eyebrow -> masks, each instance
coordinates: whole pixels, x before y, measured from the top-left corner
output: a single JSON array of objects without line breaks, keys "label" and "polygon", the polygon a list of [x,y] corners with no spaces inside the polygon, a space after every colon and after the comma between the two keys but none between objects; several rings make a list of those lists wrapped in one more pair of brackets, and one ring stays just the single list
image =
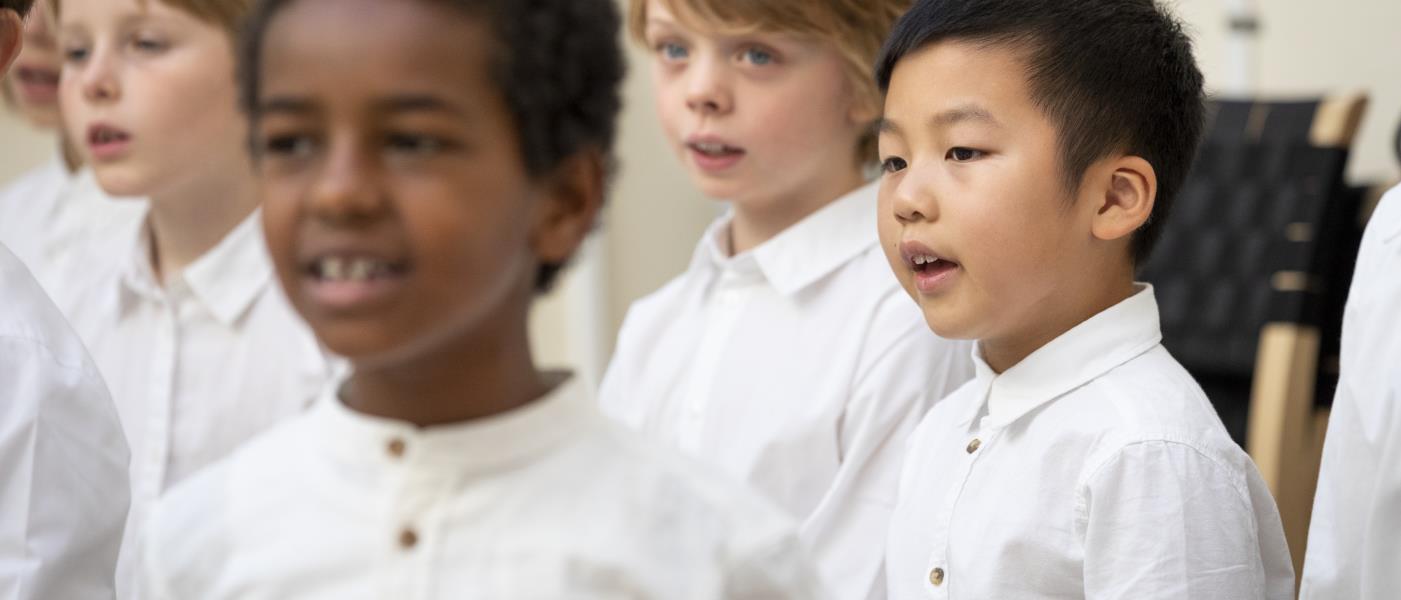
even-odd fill
[{"label": "eyebrow", "polygon": [[[1001,123],[987,110],[975,105],[968,105],[947,110],[936,114],[929,118],[928,126],[933,129],[944,128],[965,122],[977,122],[996,127],[1001,127]],[[877,123],[877,132],[882,133],[889,133],[899,135],[903,133],[899,125],[885,118],[881,118]]]},{"label": "eyebrow", "polygon": [[[378,100],[372,104],[373,110],[378,113],[394,114],[422,112],[436,112],[463,118],[471,116],[459,107],[433,96],[425,95],[401,95]],[[307,115],[318,111],[317,103],[307,99],[289,96],[274,96],[258,103],[257,108],[259,114]]]}]

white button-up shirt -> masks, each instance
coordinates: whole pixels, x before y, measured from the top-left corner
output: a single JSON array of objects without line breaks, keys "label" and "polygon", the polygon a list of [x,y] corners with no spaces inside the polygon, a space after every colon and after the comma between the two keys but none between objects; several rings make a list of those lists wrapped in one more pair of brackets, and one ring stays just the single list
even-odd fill
[{"label": "white button-up shirt", "polygon": [[127,446],[106,386],[74,331],[21,263],[0,244],[0,597],[9,600],[110,600],[114,592],[114,571],[128,506]]},{"label": "white button-up shirt", "polygon": [[688,271],[631,307],[620,333],[616,352],[601,391],[604,413],[752,484],[802,522],[801,531],[835,597],[847,600],[884,597],[881,565],[885,531],[895,499],[903,440],[930,406],[972,376],[968,343],[943,340],[930,332],[918,308],[902,290],[880,249],[876,227],[876,186],[869,185],[831,203],[752,251],[731,257],[728,251],[729,216],[716,221],[701,240]]},{"label": "white button-up shirt", "polygon": [[127,252],[110,272],[92,282],[67,311],[109,385],[131,447],[132,506],[127,539],[119,567],[119,595],[123,598],[141,597],[129,587],[135,580],[136,535],[153,502],[170,486],[224,455],[273,424],[308,407],[332,376],[332,363],[277,287],[256,212],[163,288],[151,268],[149,235],[143,223],[129,231]]},{"label": "white button-up shirt", "polygon": [[172,491],[159,505],[147,534],[146,580],[155,600],[247,600],[379,600],[732,599],[775,600],[816,598],[820,590],[790,521],[775,507],[701,466],[654,447],[601,417],[582,384],[572,381],[519,410],[463,423],[425,428],[352,411],[330,393],[308,414],[283,424]]},{"label": "white button-up shirt", "polygon": [[1305,600],[1391,600],[1401,596],[1401,186],[1388,193],[1372,217],[1363,241],[1345,313],[1342,337],[1341,375],[1330,417],[1307,547],[1300,597]]},{"label": "white button-up shirt", "polygon": [[0,192],[0,243],[6,244],[31,272],[57,304],[65,306],[73,301],[76,285],[88,280],[84,275],[93,271],[94,258],[101,265],[103,257],[111,255],[121,234],[137,224],[144,214],[146,202],[140,199],[112,198],[102,191],[89,168],[70,173],[60,155],[48,163],[26,174]]},{"label": "white button-up shirt", "polygon": [[1077,326],[998,376],[979,358],[976,378],[932,409],[911,438],[888,543],[887,570],[892,599],[1073,599],[1086,598],[1232,600],[1292,598],[1295,579],[1275,502],[1250,459],[1230,438],[1201,388],[1160,344],[1158,309],[1150,286]]}]

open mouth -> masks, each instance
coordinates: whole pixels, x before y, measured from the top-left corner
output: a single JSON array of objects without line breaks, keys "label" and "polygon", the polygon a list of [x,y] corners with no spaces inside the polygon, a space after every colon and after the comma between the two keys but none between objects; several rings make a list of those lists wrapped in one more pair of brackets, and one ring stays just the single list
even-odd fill
[{"label": "open mouth", "polygon": [[911,269],[915,286],[922,294],[933,294],[945,288],[949,283],[952,277],[960,271],[961,265],[952,259],[941,256],[922,244],[911,241],[901,245],[901,254],[907,267]]},{"label": "open mouth", "polygon": [[912,269],[916,274],[925,274],[929,275],[957,268],[959,264],[931,254],[918,254],[910,257],[909,262]]},{"label": "open mouth", "polygon": [[686,145],[693,151],[706,157],[717,158],[733,157],[743,155],[744,151],[743,149],[716,142],[691,142]]},{"label": "open mouth", "polygon": [[315,281],[331,283],[361,283],[400,277],[409,271],[407,261],[392,261],[371,257],[334,255],[319,258],[309,262],[305,268],[305,273]]},{"label": "open mouth", "polygon": [[16,68],[14,75],[19,82],[23,84],[38,87],[51,87],[55,88],[59,85],[60,77],[60,73],[56,70],[22,66]]}]

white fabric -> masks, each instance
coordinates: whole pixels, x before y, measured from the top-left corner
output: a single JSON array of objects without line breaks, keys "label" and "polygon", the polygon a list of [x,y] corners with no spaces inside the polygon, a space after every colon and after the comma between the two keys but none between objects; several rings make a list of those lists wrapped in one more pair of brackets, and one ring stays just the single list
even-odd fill
[{"label": "white fabric", "polygon": [[876,186],[872,184],[840,198],[749,253],[729,257],[729,216],[714,223],[700,242],[688,271],[632,306],[621,329],[616,353],[604,380],[601,397],[604,413],[752,484],[801,522],[801,530],[836,598],[847,600],[885,596],[880,567],[884,534],[895,499],[903,439],[932,404],[972,376],[968,344],[940,339],[929,331],[917,307],[902,290],[882,254],[876,231]]},{"label": "white fabric", "polygon": [[114,592],[114,571],[128,506],[127,446],[107,388],[75,333],[29,273],[5,247],[0,244],[0,598],[7,600],[110,600]]},{"label": "white fabric", "polygon": [[1401,186],[1389,192],[1373,215],[1362,244],[1344,318],[1340,380],[1330,417],[1307,547],[1300,597],[1305,600],[1391,600],[1401,596]]},{"label": "white fabric", "polygon": [[1234,600],[1291,598],[1295,580],[1276,505],[1249,457],[1231,440],[1201,388],[1161,345],[1157,307],[1151,287],[1144,286],[1133,296],[1073,328],[998,376],[976,355],[977,377],[931,410],[912,437],[901,481],[900,499],[890,529],[886,568],[892,599],[1153,599]]},{"label": "white fabric", "polygon": [[308,407],[332,375],[333,365],[277,287],[256,212],[164,288],[159,285],[150,265],[149,240],[144,224],[128,230],[127,249],[117,267],[94,281],[66,311],[109,385],[131,447],[132,507],[118,575],[119,596],[128,600],[142,595],[131,588],[136,576],[134,541],[151,504],[170,486],[232,451],[235,447],[280,420]]},{"label": "white fabric", "polygon": [[97,270],[91,265],[105,263],[104,257],[111,256],[122,233],[135,226],[145,213],[146,201],[139,199],[109,197],[98,185],[90,169],[83,169],[75,173],[68,171],[61,156],[56,156],[46,164],[31,171],[0,191],[0,238],[29,269],[57,304],[64,306],[72,302],[72,296]]},{"label": "white fabric", "polygon": [[249,443],[226,461],[193,477],[162,500],[148,530],[146,578],[155,599],[246,600],[466,599],[499,600],[608,599],[803,599],[817,597],[817,585],[790,521],[772,506],[706,469],[642,442],[636,435],[602,419],[581,384],[570,381],[532,404],[504,414],[464,423],[420,429],[406,423],[355,413],[329,393],[312,411]]}]

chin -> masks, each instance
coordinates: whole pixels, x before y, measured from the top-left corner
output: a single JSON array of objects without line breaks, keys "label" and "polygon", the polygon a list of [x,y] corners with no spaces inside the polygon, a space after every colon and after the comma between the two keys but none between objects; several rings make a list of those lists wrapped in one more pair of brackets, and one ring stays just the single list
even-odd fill
[{"label": "chin", "polygon": [[89,162],[92,168],[95,179],[104,192],[111,196],[118,197],[141,197],[149,195],[151,188],[151,181],[129,165],[117,164],[96,164]]},{"label": "chin", "polygon": [[921,312],[930,330],[940,337],[951,340],[976,340],[980,338],[979,329],[972,320],[951,307],[945,306],[932,306],[928,301],[920,303]]}]

